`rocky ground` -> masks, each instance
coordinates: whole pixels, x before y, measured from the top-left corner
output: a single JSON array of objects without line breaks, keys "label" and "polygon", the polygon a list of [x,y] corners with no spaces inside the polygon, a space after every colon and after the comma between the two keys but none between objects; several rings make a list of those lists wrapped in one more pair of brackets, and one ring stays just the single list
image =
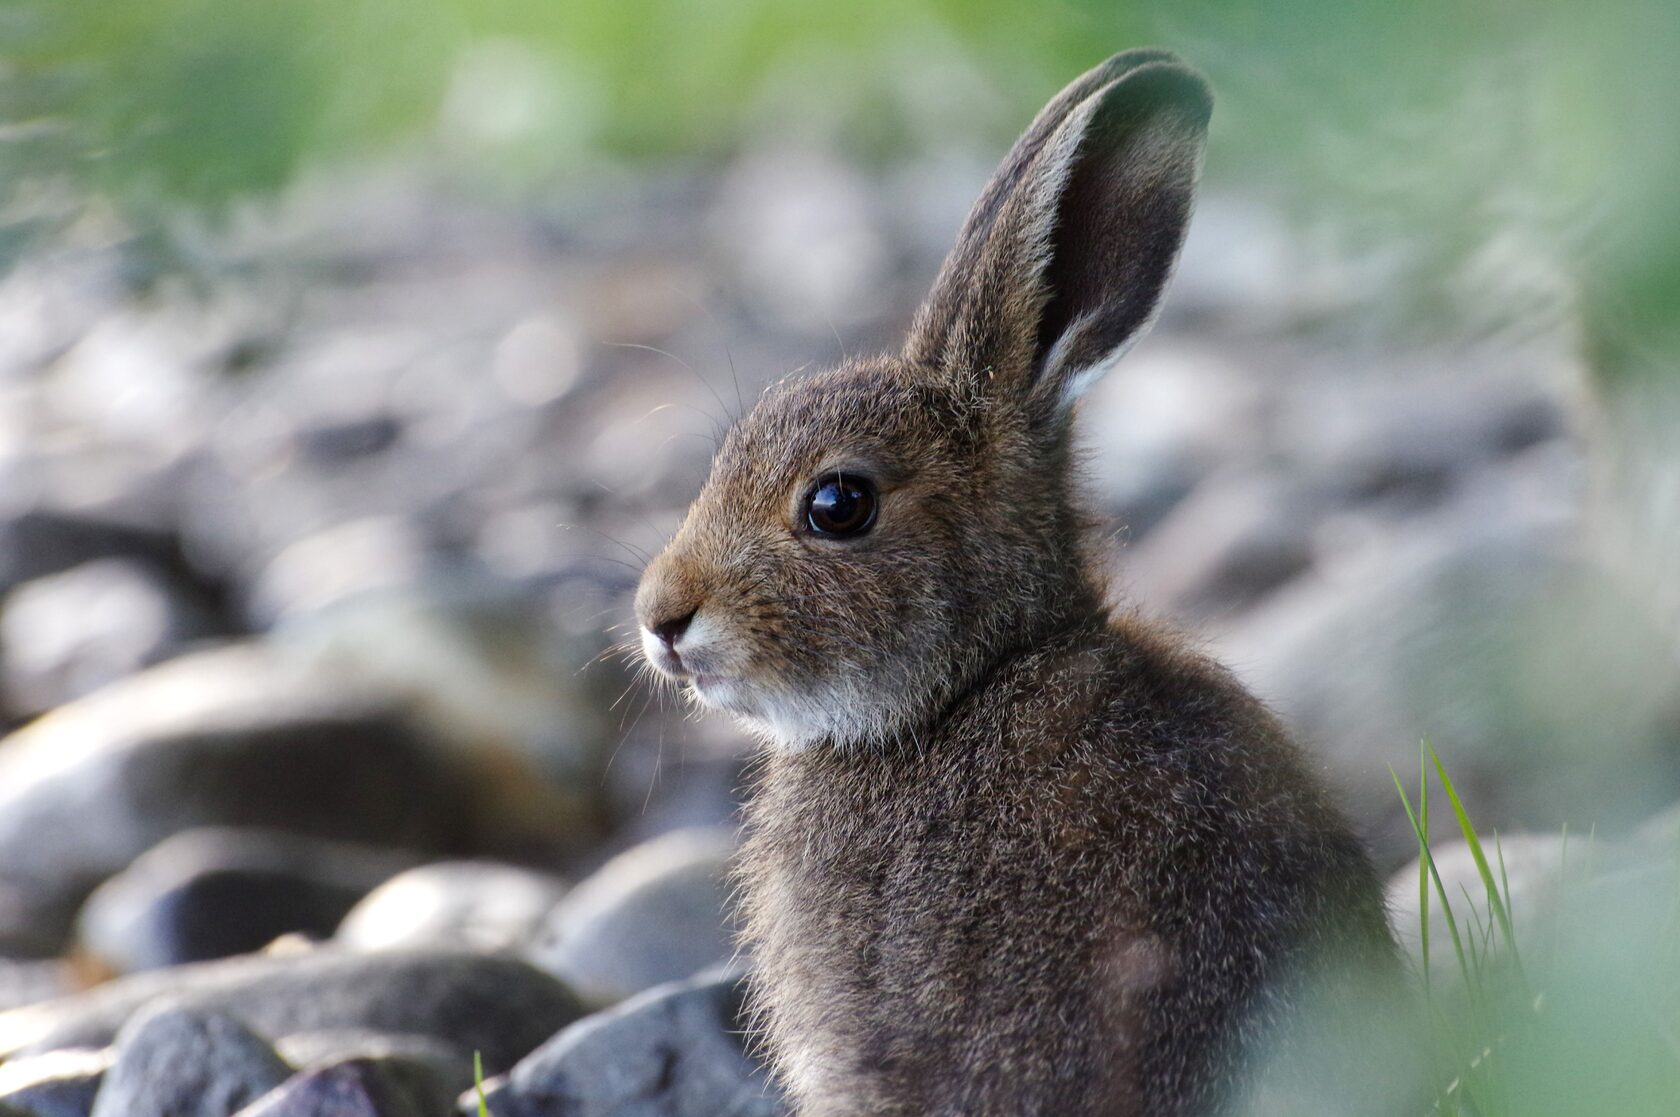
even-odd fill
[{"label": "rocky ground", "polygon": [[[717,170],[591,179],[534,203],[487,205],[412,167],[325,176],[216,236],[212,282],[156,274],[101,232],[27,259],[0,283],[0,702],[10,732],[0,756],[0,1114],[435,1117],[472,1106],[473,1054],[481,1055],[496,1115],[774,1115],[779,1103],[743,1045],[724,894],[744,745],[728,726],[660,706],[616,656],[638,570],[700,484],[718,430],[772,378],[896,340],[978,184],[982,168],[938,163],[868,176],[817,154],[777,150]],[[1204,205],[1163,323],[1083,406],[1091,488],[1114,525],[1113,580],[1124,599],[1198,633],[1289,720],[1326,768],[1386,870],[1416,853],[1388,768],[1415,773],[1419,738],[1436,743],[1483,825],[1533,832],[1512,875],[1542,898],[1555,828],[1600,825],[1630,845],[1668,840],[1673,816],[1636,826],[1680,796],[1680,685],[1673,652],[1590,546],[1588,423],[1569,339],[1547,329],[1409,346],[1360,325],[1384,299],[1381,277],[1311,252],[1247,198],[1214,192]]]}]

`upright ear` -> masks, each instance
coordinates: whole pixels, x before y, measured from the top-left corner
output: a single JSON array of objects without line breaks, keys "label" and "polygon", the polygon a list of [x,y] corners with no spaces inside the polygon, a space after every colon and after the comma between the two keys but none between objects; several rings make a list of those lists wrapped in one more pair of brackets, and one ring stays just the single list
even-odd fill
[{"label": "upright ear", "polygon": [[1046,107],[1014,147],[976,203],[911,330],[906,356],[969,381],[977,395],[1010,397],[1045,418],[1060,416],[1145,330],[1155,317],[1185,235],[1211,111],[1211,92],[1200,77],[1167,52],[1147,50],[1119,54],[1072,83]]}]

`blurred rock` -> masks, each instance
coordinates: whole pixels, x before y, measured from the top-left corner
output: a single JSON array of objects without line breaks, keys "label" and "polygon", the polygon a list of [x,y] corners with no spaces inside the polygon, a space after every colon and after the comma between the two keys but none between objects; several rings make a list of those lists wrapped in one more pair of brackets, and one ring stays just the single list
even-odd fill
[{"label": "blurred rock", "polygon": [[836,323],[851,323],[892,309],[894,259],[871,187],[854,168],[817,151],[785,149],[760,153],[737,163],[723,183],[713,224],[718,252],[737,269],[741,284],[766,318],[817,335]]},{"label": "blurred rock", "polygon": [[39,719],[0,744],[0,875],[46,896],[79,896],[157,843],[180,830],[206,825],[247,825],[331,838],[441,851],[456,847],[466,826],[467,796],[458,763],[414,728],[414,722],[377,691],[248,644],[187,656],[124,680]]},{"label": "blurred rock", "polygon": [[280,618],[319,609],[357,593],[400,586],[417,578],[428,564],[430,547],[420,526],[408,518],[384,516],[348,521],[308,536],[286,547],[258,576],[250,593],[251,611],[266,626]]},{"label": "blurred rock", "polygon": [[1127,359],[1096,383],[1080,401],[1076,436],[1082,443],[1082,467],[1102,508],[1132,540],[1142,539],[1206,474],[1223,463],[1248,458],[1259,451],[1264,431],[1260,418],[1265,399],[1253,370],[1236,364],[1232,354],[1211,345],[1154,337],[1140,343]]},{"label": "blurred rock", "polygon": [[91,562],[16,586],[0,608],[0,680],[9,709],[33,715],[79,697],[157,661],[191,641],[214,633],[217,626],[194,599],[154,567],[137,560],[112,558]]},{"label": "blurred rock", "polygon": [[117,1057],[105,1075],[91,1117],[227,1117],[288,1078],[292,1072],[268,1044],[230,1015],[164,1004],[129,1021],[116,1038]]},{"label": "blurred rock", "polygon": [[[1517,833],[1486,836],[1484,852],[1497,879],[1502,875],[1509,885],[1509,911],[1513,917],[1519,952],[1525,953],[1541,944],[1556,920],[1555,902],[1565,885],[1565,869],[1572,862],[1578,870],[1592,854],[1580,834],[1568,839],[1561,831],[1556,834]],[[1432,840],[1431,853],[1462,933],[1475,933],[1481,942],[1481,929],[1494,919],[1487,893],[1469,846],[1460,839]],[[1392,928],[1414,966],[1422,967],[1422,922],[1420,918],[1418,883],[1419,864],[1416,860],[1392,873],[1385,890]],[[1436,970],[1456,970],[1456,957],[1444,912],[1432,881],[1429,899],[1430,966]],[[1501,933],[1494,933],[1487,948],[1496,957],[1506,948]]]},{"label": "blurred rock", "polygon": [[243,1117],[434,1117],[447,1111],[452,1097],[425,1067],[391,1060],[356,1058],[303,1071],[238,1113]]},{"label": "blurred rock", "polygon": [[65,887],[58,881],[7,880],[0,875],[0,956],[15,959],[45,959],[57,955],[69,939],[78,908],[88,888]]},{"label": "blurred rock", "polygon": [[1204,619],[1248,608],[1310,567],[1314,556],[1313,533],[1324,503],[1298,485],[1265,473],[1231,471],[1208,477],[1177,505],[1139,545],[1122,553],[1122,575],[1130,592],[1150,608],[1181,619]]},{"label": "blurred rock", "polygon": [[1285,215],[1256,199],[1211,188],[1200,196],[1165,310],[1169,327],[1175,320],[1225,320],[1241,326],[1275,328],[1313,317],[1366,293],[1369,284],[1348,285],[1346,275],[1337,273],[1333,261],[1304,247],[1300,231],[1291,227]]},{"label": "blurred rock", "polygon": [[[1417,353],[1386,357],[1387,369],[1326,388],[1321,384],[1305,385],[1280,418],[1278,438],[1298,458],[1300,467],[1338,488],[1345,500],[1419,505],[1438,501],[1455,480],[1498,459],[1507,458],[1565,434],[1569,425],[1562,402],[1525,367],[1523,379],[1486,373],[1481,365],[1505,371],[1521,360],[1536,365],[1558,361],[1556,346],[1532,353],[1519,346],[1503,345],[1495,353],[1455,350],[1445,354]],[[1448,364],[1453,370],[1443,377],[1436,364]]]},{"label": "blurred rock", "polygon": [[92,514],[48,508],[31,508],[0,515],[0,595],[20,584],[71,569],[96,560],[111,558],[140,559],[166,568],[175,560],[176,544],[167,535]]},{"label": "blurred rock", "polygon": [[[532,1053],[503,1078],[486,1085],[488,1108],[494,1117],[727,1117],[780,1117],[786,1110],[764,1071],[744,1052],[739,988],[735,977],[711,975],[652,989],[620,1005],[577,1022]],[[476,1096],[470,1091],[460,1099],[459,1113],[476,1114]]]},{"label": "blurred rock", "polygon": [[0,1102],[30,1117],[89,1117],[102,1082],[115,1057],[115,1050],[69,1049],[7,1061],[0,1068]]},{"label": "blurred rock", "polygon": [[542,923],[544,917],[567,892],[567,882],[552,875],[515,866],[482,861],[434,862],[394,876],[365,896],[344,918],[334,941],[348,950],[367,951],[420,948],[446,948],[493,952],[516,950],[526,945]]},{"label": "blurred rock", "polygon": [[1411,536],[1292,585],[1252,612],[1221,646],[1220,655],[1326,759],[1346,792],[1349,815],[1368,833],[1380,863],[1390,868],[1416,851],[1388,770],[1415,771],[1420,739],[1434,743],[1466,800],[1477,805],[1477,822],[1488,827],[1610,827],[1637,819],[1680,794],[1680,683],[1673,650],[1612,581],[1531,526],[1491,516],[1478,523],[1411,524]]},{"label": "blurred rock", "polygon": [[427,1077],[436,1083],[448,1102],[473,1083],[475,1070],[471,1054],[448,1042],[434,1037],[410,1034],[394,1034],[363,1030],[337,1030],[296,1033],[280,1037],[276,1043],[277,1050],[291,1065],[308,1070],[352,1060],[391,1064],[401,1074],[413,1073],[413,1068],[424,1068]]},{"label": "blurred rock", "polygon": [[324,422],[301,428],[296,435],[298,450],[315,464],[331,465],[378,453],[392,446],[404,432],[401,418],[388,413],[378,413],[336,422]]},{"label": "blurred rock", "polygon": [[438,576],[392,590],[359,595],[312,613],[288,617],[273,634],[287,651],[309,660],[321,671],[378,692],[401,695],[420,720],[475,751],[483,781],[463,790],[476,797],[471,817],[488,822],[476,846],[488,854],[548,862],[572,854],[599,836],[600,817],[592,793],[611,738],[606,699],[583,670],[600,646],[556,625],[537,589],[497,578],[462,572],[457,576]]},{"label": "blurred rock", "polygon": [[78,925],[80,947],[119,974],[257,951],[285,933],[300,933],[317,939],[330,936],[346,912],[380,883],[416,864],[415,854],[296,836],[278,831],[232,828],[201,828],[169,837],[94,891],[80,913]]},{"label": "blurred rock", "polygon": [[450,952],[415,952],[348,955],[322,950],[291,956],[244,957],[132,975],[56,1001],[0,1013],[0,1058],[72,1047],[106,1046],[131,1016],[161,998],[201,1011],[235,1013],[261,1034],[271,1036],[349,1029],[437,1037],[468,1051],[482,1052],[488,1070],[506,1068],[582,1012],[576,996],[555,978],[514,959]]},{"label": "blurred rock", "polygon": [[69,965],[58,959],[20,959],[0,957],[0,1011],[50,1000],[74,992],[75,986]]},{"label": "blurred rock", "polygon": [[674,830],[704,827],[739,828],[740,806],[755,748],[732,721],[720,718],[691,720],[674,726],[649,717],[630,729],[616,747],[605,790],[619,820],[613,839],[625,845],[649,840]]},{"label": "blurred rock", "polygon": [[610,1004],[658,984],[686,977],[730,958],[734,949],[729,925],[727,872],[735,841],[734,832],[723,827],[674,831],[616,856],[582,882],[550,912],[527,954],[535,964],[563,979],[593,1004]]}]

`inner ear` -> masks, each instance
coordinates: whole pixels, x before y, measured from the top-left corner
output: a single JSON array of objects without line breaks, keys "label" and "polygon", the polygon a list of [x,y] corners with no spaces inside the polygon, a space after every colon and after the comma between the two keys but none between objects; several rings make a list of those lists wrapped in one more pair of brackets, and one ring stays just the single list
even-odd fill
[{"label": "inner ear", "polygon": [[1034,374],[1035,396],[1052,394],[1068,403],[1143,334],[1158,310],[1187,227],[1207,119],[1205,85],[1180,67],[1160,66],[1140,72],[1102,92],[1081,136],[1054,204],[1048,241],[1050,252],[1040,280],[1046,297],[1038,324]]}]

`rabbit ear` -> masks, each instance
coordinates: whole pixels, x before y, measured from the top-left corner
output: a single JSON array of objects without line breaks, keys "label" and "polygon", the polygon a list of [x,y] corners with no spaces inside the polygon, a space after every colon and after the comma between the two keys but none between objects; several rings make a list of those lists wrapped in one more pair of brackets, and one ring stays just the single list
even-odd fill
[{"label": "rabbit ear", "polygon": [[975,392],[989,396],[1007,393],[1045,415],[1059,415],[1140,336],[1154,318],[1184,238],[1211,110],[1211,94],[1203,80],[1165,51],[1130,51],[1116,56],[1069,85],[1031,124],[980,196],[913,327],[905,354],[913,361],[970,379]]}]

